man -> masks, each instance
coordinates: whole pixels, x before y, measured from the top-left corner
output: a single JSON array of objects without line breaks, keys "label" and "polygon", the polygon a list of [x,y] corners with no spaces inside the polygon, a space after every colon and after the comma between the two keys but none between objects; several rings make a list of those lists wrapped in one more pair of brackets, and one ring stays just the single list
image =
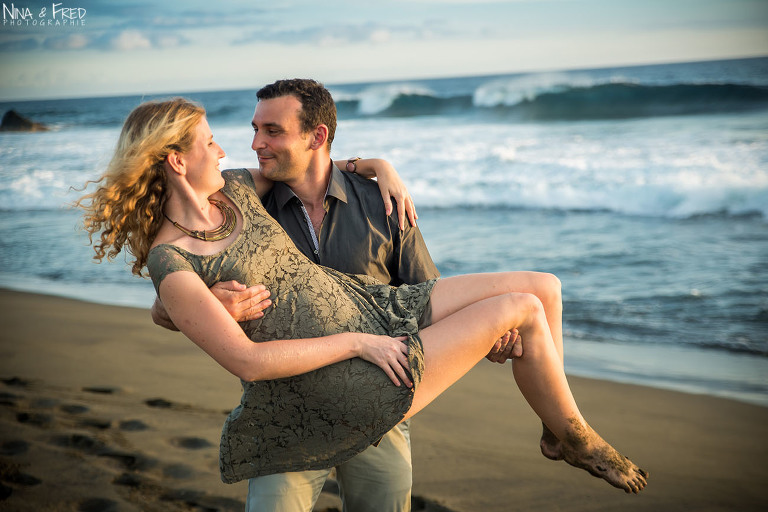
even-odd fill
[{"label": "man", "polygon": [[[420,282],[439,276],[418,228],[399,219],[383,201],[376,183],[355,174],[355,159],[349,159],[344,173],[331,162],[330,151],[336,128],[336,108],[330,93],[315,80],[279,80],[257,92],[258,101],[252,121],[254,132],[252,148],[257,153],[261,175],[276,182],[264,200],[266,209],[284,227],[299,249],[314,262],[348,273],[367,274],[382,282],[395,285]],[[410,511],[412,475],[409,424],[405,422],[386,434],[380,442],[334,469],[346,512]],[[310,512],[330,473],[331,469],[270,475],[250,480],[247,509],[251,512]],[[211,289],[238,321],[260,317],[269,305],[269,292],[259,285],[247,289],[239,283],[220,283]],[[502,362],[510,356],[513,346],[506,335],[488,359]],[[161,306],[157,301],[152,313],[157,324],[170,326]]]}]

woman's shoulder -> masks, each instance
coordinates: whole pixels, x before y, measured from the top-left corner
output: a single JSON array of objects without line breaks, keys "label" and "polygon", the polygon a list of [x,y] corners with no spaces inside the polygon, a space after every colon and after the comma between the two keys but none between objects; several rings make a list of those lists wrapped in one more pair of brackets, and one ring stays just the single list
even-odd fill
[{"label": "woman's shoulder", "polygon": [[179,271],[190,271],[195,272],[195,256],[187,251],[173,244],[162,243],[154,246],[150,249],[147,259],[147,270],[157,291],[160,284],[169,274]]},{"label": "woman's shoulder", "polygon": [[226,181],[236,181],[241,182],[245,180],[253,181],[250,170],[246,168],[229,168],[221,171]]},{"label": "woman's shoulder", "polygon": [[254,188],[254,183],[252,175],[249,169],[243,168],[237,168],[235,169],[226,169],[222,171],[222,176],[225,181],[225,187],[247,187]]},{"label": "woman's shoulder", "polygon": [[232,199],[236,199],[240,203],[246,203],[254,201],[259,203],[261,202],[257,192],[253,176],[251,170],[243,168],[237,169],[227,169],[222,171],[222,175],[225,181],[225,185],[222,190],[223,193]]}]

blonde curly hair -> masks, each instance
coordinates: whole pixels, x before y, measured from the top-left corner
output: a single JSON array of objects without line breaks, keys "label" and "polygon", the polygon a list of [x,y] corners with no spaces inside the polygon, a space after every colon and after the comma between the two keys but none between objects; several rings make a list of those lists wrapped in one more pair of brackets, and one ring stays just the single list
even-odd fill
[{"label": "blonde curly hair", "polygon": [[[143,277],[142,270],[146,264],[149,249],[163,221],[163,207],[166,199],[164,162],[167,156],[174,151],[183,153],[189,151],[194,140],[196,127],[205,114],[205,110],[197,104],[183,98],[176,98],[166,101],[152,101],[141,104],[130,113],[123,126],[115,152],[104,174],[97,180],[87,182],[99,184],[97,190],[80,198],[75,204],[85,210],[83,224],[96,253],[93,259],[99,262],[106,256],[110,261],[124,249],[136,259],[132,263],[132,273]],[[101,232],[99,241],[94,244],[93,235]]]}]

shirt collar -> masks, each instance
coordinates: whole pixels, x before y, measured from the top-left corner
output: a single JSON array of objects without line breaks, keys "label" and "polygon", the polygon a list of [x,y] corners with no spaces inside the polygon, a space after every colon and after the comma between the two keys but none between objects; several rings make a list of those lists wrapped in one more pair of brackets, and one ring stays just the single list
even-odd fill
[{"label": "shirt collar", "polygon": [[[346,182],[341,170],[334,164],[332,163],[331,175],[327,191],[326,192],[326,197],[332,196],[346,203],[348,203]],[[293,198],[297,197],[293,191],[284,182],[275,182],[272,191],[277,205],[279,209],[283,209],[288,202]]]}]

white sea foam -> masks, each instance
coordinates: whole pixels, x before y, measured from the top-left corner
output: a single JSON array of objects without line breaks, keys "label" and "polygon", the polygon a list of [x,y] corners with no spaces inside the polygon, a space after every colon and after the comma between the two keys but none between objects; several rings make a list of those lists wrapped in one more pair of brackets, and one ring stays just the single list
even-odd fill
[{"label": "white sea foam", "polygon": [[359,103],[358,108],[359,113],[369,115],[381,112],[389,108],[398,97],[406,95],[418,95],[431,96],[436,94],[427,87],[406,83],[395,84],[371,86],[367,88],[358,95],[358,99]]},{"label": "white sea foam", "polygon": [[563,73],[537,73],[533,74],[492,80],[478,87],[473,93],[473,105],[480,107],[511,106],[527,100],[531,100],[543,93],[554,93],[561,92],[573,87],[587,87],[595,84],[595,79],[585,75],[575,75]]},{"label": "white sea foam", "polygon": [[[436,117],[341,121],[334,146],[335,159],[357,154],[387,158],[397,165],[418,205],[446,207],[462,205],[619,211],[624,214],[678,217],[721,212],[736,214],[759,211],[768,219],[768,139],[764,117],[733,115],[547,124],[512,124]],[[0,182],[0,210],[57,209],[75,200],[86,181],[98,177],[106,166],[118,135],[119,127],[66,130],[34,134],[0,134],[0,155],[3,167]],[[220,168],[258,165],[250,146],[252,133],[240,123],[212,125],[217,140],[228,153]],[[367,90],[364,94],[378,99],[380,106],[408,88],[404,84],[382,91]]]}]

